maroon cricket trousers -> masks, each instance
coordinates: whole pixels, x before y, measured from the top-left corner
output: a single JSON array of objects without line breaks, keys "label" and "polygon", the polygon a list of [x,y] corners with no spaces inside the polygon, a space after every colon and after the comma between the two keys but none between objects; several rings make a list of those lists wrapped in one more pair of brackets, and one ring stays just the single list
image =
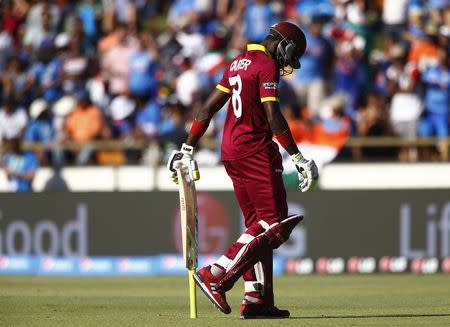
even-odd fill
[{"label": "maroon cricket trousers", "polygon": [[[272,141],[262,149],[253,155],[241,159],[226,161],[223,162],[225,168],[233,183],[235,193],[244,217],[246,230],[243,234],[248,234],[252,236],[256,236],[263,231],[261,223],[267,223],[268,225],[286,218],[288,211],[286,197],[286,192],[282,178],[282,173],[283,169],[281,156],[279,152],[277,144]],[[249,270],[243,275],[243,279],[249,282],[254,281],[263,283],[263,294],[264,303],[268,305],[273,305],[273,252],[271,249],[261,257],[259,263]],[[238,241],[231,246],[225,256],[233,260],[244,245]]]}]

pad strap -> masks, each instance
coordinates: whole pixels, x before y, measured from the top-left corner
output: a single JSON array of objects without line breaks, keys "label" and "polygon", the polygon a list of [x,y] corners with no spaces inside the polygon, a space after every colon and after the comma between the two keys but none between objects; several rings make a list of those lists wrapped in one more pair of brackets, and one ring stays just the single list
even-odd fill
[{"label": "pad strap", "polygon": [[245,292],[262,292],[263,290],[263,284],[260,283],[255,281],[246,281],[244,284]]}]

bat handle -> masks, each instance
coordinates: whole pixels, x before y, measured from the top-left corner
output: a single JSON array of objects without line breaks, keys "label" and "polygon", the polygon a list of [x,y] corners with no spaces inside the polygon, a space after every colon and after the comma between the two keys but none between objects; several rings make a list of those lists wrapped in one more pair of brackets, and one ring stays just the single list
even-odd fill
[{"label": "bat handle", "polygon": [[190,169],[191,168],[193,180],[196,181],[200,179],[200,174],[197,163],[195,160],[191,160],[190,165],[191,165]]}]

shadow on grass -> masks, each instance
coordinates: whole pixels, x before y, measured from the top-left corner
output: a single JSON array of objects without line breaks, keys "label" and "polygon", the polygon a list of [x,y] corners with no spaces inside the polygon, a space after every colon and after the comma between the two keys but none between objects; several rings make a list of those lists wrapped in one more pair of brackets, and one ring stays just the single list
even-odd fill
[{"label": "shadow on grass", "polygon": [[312,319],[353,319],[376,318],[404,318],[427,317],[450,317],[450,313],[434,314],[416,314],[413,313],[409,314],[379,314],[357,315],[331,315],[313,316],[291,317],[289,319],[301,319],[305,320]]}]

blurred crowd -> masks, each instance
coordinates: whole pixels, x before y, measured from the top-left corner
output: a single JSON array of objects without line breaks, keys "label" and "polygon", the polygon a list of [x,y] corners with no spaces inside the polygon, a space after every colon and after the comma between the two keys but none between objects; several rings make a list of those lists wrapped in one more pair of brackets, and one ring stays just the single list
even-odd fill
[{"label": "blurred crowd", "polygon": [[[194,113],[218,82],[226,64],[244,49],[247,43],[262,41],[271,25],[280,20],[291,20],[300,25],[307,35],[308,47],[300,69],[281,81],[281,106],[297,142],[331,147],[339,153],[349,136],[449,137],[449,75],[450,4],[448,0],[244,0],[108,0],[52,1],[2,0],[0,20],[0,137],[5,153],[3,163],[9,176],[14,176],[15,167],[36,167],[40,165],[133,164],[152,161],[162,162],[167,153],[182,143]],[[225,110],[221,110],[216,116],[202,141],[199,161],[215,164],[220,160],[218,153]],[[91,146],[92,141],[122,140],[124,144],[140,141],[150,145],[143,149],[99,150]],[[76,149],[54,147],[50,150],[22,151],[17,141],[49,143],[71,141],[81,145]],[[387,155],[386,149],[365,149],[346,155],[355,157]],[[400,158],[411,155],[411,151],[400,151]],[[15,171],[30,171],[24,168]]]}]

